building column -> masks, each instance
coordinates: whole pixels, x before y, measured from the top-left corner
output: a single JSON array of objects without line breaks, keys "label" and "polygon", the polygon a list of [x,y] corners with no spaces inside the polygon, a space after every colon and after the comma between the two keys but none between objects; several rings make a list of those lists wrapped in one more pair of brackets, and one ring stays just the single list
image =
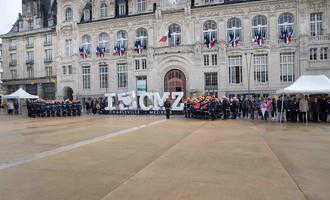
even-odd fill
[{"label": "building column", "polygon": [[37,95],[40,97],[38,98],[43,98],[43,90],[42,83],[38,83],[37,86]]}]

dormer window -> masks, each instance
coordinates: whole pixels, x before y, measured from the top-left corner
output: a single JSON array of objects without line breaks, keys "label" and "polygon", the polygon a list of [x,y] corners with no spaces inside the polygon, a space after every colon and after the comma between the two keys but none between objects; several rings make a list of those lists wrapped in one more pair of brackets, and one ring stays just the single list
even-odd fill
[{"label": "dormer window", "polygon": [[90,10],[89,9],[85,9],[84,12],[84,22],[86,22],[90,21]]},{"label": "dormer window", "polygon": [[146,8],[145,1],[146,0],[138,0],[138,12],[142,12],[145,11],[145,6]]},{"label": "dormer window", "polygon": [[107,4],[103,3],[102,2],[100,9],[100,17],[103,18],[107,17],[107,11],[108,7],[107,9]]},{"label": "dormer window", "polygon": [[117,16],[123,16],[127,15],[128,7],[127,1],[125,0],[118,0],[116,3],[116,12]]},{"label": "dormer window", "polygon": [[66,22],[71,21],[73,20],[73,12],[71,8],[67,8],[65,11],[65,21],[68,21]]},{"label": "dormer window", "polygon": [[126,7],[125,3],[120,3],[119,5],[118,3],[119,11],[119,15],[121,16],[126,15]]}]

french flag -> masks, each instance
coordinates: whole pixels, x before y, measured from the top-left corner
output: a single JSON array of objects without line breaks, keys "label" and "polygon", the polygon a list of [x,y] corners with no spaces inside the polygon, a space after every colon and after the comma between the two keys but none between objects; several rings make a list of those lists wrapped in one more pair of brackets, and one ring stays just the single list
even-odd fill
[{"label": "french flag", "polygon": [[141,41],[140,40],[136,40],[135,43],[134,47],[135,45],[135,51],[139,54],[143,53],[142,52],[142,48]]},{"label": "french flag", "polygon": [[167,42],[168,39],[171,38],[171,32],[169,31],[165,31],[167,32],[163,35],[162,36],[159,41],[160,42]]}]

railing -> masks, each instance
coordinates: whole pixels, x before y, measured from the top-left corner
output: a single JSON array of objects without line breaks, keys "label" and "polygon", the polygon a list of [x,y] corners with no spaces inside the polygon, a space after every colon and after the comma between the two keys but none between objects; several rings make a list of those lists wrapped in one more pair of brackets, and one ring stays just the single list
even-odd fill
[{"label": "railing", "polygon": [[26,48],[33,48],[34,46],[34,44],[26,44]]},{"label": "railing", "polygon": [[34,64],[34,60],[26,60],[26,64]]},{"label": "railing", "polygon": [[45,41],[44,44],[44,46],[48,46],[52,45],[52,41]]},{"label": "railing", "polygon": [[186,53],[190,53],[194,52],[194,48],[193,45],[179,45],[174,47],[168,46],[156,48],[154,48],[154,55],[165,54],[169,54]]},{"label": "railing", "polygon": [[18,48],[15,46],[9,46],[9,50],[12,51],[12,50],[16,50]]},{"label": "railing", "polygon": [[45,58],[44,60],[44,64],[45,63],[53,62],[53,58]]},{"label": "railing", "polygon": [[9,64],[9,66],[16,66],[17,65],[17,61],[15,59],[14,61],[10,61]]},{"label": "railing", "polygon": [[291,42],[287,43],[289,44],[285,43],[286,42],[282,39],[278,39],[278,44],[281,45],[287,45],[296,44],[297,42],[297,38],[295,38],[291,39]]},{"label": "railing", "polygon": [[329,40],[330,39],[330,35],[319,35],[315,36],[311,36],[310,38],[310,41],[322,41]]}]

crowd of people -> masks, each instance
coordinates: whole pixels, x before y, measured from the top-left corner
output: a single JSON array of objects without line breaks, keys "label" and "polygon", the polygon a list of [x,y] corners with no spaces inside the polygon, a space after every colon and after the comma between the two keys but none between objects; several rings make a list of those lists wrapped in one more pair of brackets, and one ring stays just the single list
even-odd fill
[{"label": "crowd of people", "polygon": [[187,98],[185,103],[184,110],[185,117],[189,118],[208,119],[227,119],[248,118],[253,120],[255,119],[268,120],[269,118],[280,121],[295,122],[300,122],[305,123],[309,121],[316,122],[322,121],[323,122],[330,122],[330,96],[313,96],[315,97],[302,96],[298,97],[294,96],[285,96],[282,100],[282,97],[274,98],[240,98],[238,99],[234,97],[233,98],[223,97],[219,98],[208,96],[199,96],[201,97]]},{"label": "crowd of people", "polygon": [[76,116],[80,116],[81,114],[82,106],[80,102],[81,101],[68,101],[70,100],[62,101],[46,101],[39,99],[38,100],[28,101],[27,102],[27,106],[28,116],[31,117],[55,117]]}]

